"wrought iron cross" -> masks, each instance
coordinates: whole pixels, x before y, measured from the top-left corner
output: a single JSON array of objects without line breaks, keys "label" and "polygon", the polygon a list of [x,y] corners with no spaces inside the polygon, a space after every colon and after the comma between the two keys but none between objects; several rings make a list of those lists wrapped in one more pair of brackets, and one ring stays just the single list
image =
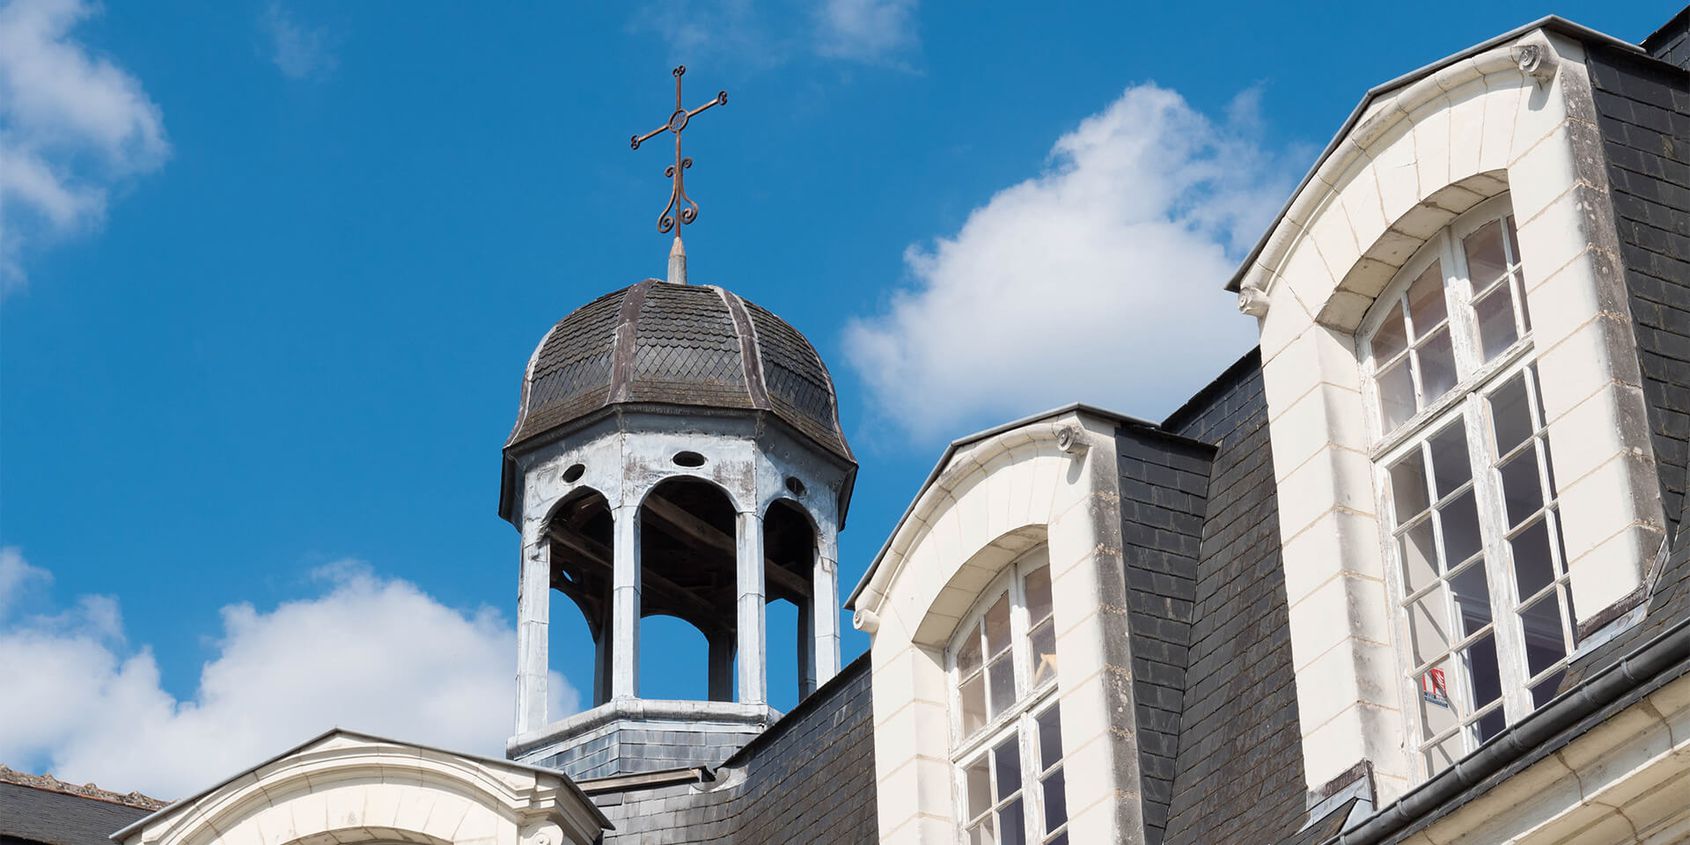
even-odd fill
[{"label": "wrought iron cross", "polygon": [[671,196],[665,209],[659,216],[657,226],[660,233],[670,233],[679,225],[689,224],[697,218],[698,206],[686,193],[684,186],[684,171],[692,166],[692,158],[682,156],[681,134],[692,118],[714,106],[727,104],[727,91],[721,91],[710,101],[689,111],[684,106],[682,100],[682,77],[686,71],[685,66],[678,66],[672,72],[675,79],[675,109],[665,124],[643,135],[636,135],[631,138],[631,148],[636,150],[645,142],[665,131],[673,133],[675,137],[675,163],[665,169],[665,175],[673,179]]}]

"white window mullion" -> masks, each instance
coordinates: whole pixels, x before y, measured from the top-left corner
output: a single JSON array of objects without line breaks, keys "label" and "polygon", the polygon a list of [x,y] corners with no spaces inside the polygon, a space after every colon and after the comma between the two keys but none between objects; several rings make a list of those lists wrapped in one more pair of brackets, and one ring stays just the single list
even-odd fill
[{"label": "white window mullion", "polygon": [[[1510,724],[1530,712],[1529,695],[1525,690],[1524,658],[1515,610],[1519,604],[1506,533],[1507,521],[1506,506],[1493,466],[1496,461],[1492,432],[1493,426],[1485,394],[1475,393],[1469,396],[1465,422],[1480,519],[1479,524],[1487,577],[1504,712]],[[1522,710],[1521,696],[1527,700]]]}]

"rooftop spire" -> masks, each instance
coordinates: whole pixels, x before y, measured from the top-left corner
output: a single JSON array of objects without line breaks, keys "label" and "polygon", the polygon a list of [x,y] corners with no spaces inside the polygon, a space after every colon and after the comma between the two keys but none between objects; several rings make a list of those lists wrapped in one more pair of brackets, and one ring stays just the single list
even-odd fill
[{"label": "rooftop spire", "polygon": [[691,110],[685,107],[682,100],[682,78],[687,69],[679,65],[671,72],[675,79],[675,107],[666,123],[643,135],[636,135],[631,138],[631,148],[637,150],[641,144],[667,130],[675,136],[675,162],[665,169],[665,175],[672,179],[672,189],[668,204],[658,218],[657,227],[660,233],[676,232],[670,253],[668,281],[684,284],[686,277],[684,248],[681,243],[679,227],[694,222],[698,213],[698,205],[686,194],[684,186],[684,171],[692,166],[692,159],[682,155],[681,134],[692,118],[714,106],[727,104],[727,91],[719,91],[715,98]]}]

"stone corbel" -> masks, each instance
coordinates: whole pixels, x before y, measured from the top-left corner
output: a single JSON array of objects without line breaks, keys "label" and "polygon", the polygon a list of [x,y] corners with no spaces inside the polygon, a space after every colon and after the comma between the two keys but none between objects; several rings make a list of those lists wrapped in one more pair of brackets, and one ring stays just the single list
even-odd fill
[{"label": "stone corbel", "polygon": [[1539,85],[1548,84],[1555,76],[1559,63],[1558,57],[1551,45],[1541,32],[1532,32],[1511,47],[1510,54],[1516,65],[1523,74],[1537,81]]},{"label": "stone corbel", "polygon": [[880,626],[880,619],[876,613],[865,608],[860,608],[854,611],[852,618],[853,627],[868,634],[872,635],[876,633]]},{"label": "stone corbel", "polygon": [[1269,308],[1269,300],[1266,293],[1252,280],[1246,282],[1241,286],[1238,296],[1238,307],[1241,313],[1253,317],[1262,318],[1267,315]]}]

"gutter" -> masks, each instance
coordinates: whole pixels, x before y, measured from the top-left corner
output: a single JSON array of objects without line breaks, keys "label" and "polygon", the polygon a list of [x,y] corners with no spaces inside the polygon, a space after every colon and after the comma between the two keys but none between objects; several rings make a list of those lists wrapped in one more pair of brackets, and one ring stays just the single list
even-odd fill
[{"label": "gutter", "polygon": [[1349,831],[1327,841],[1329,845],[1373,845],[1409,830],[1421,821],[1430,822],[1445,816],[1446,804],[1532,752],[1549,744],[1555,737],[1637,689],[1660,678],[1664,683],[1690,670],[1690,618],[1681,619],[1631,653],[1491,739],[1477,751],[1417,787]]}]

